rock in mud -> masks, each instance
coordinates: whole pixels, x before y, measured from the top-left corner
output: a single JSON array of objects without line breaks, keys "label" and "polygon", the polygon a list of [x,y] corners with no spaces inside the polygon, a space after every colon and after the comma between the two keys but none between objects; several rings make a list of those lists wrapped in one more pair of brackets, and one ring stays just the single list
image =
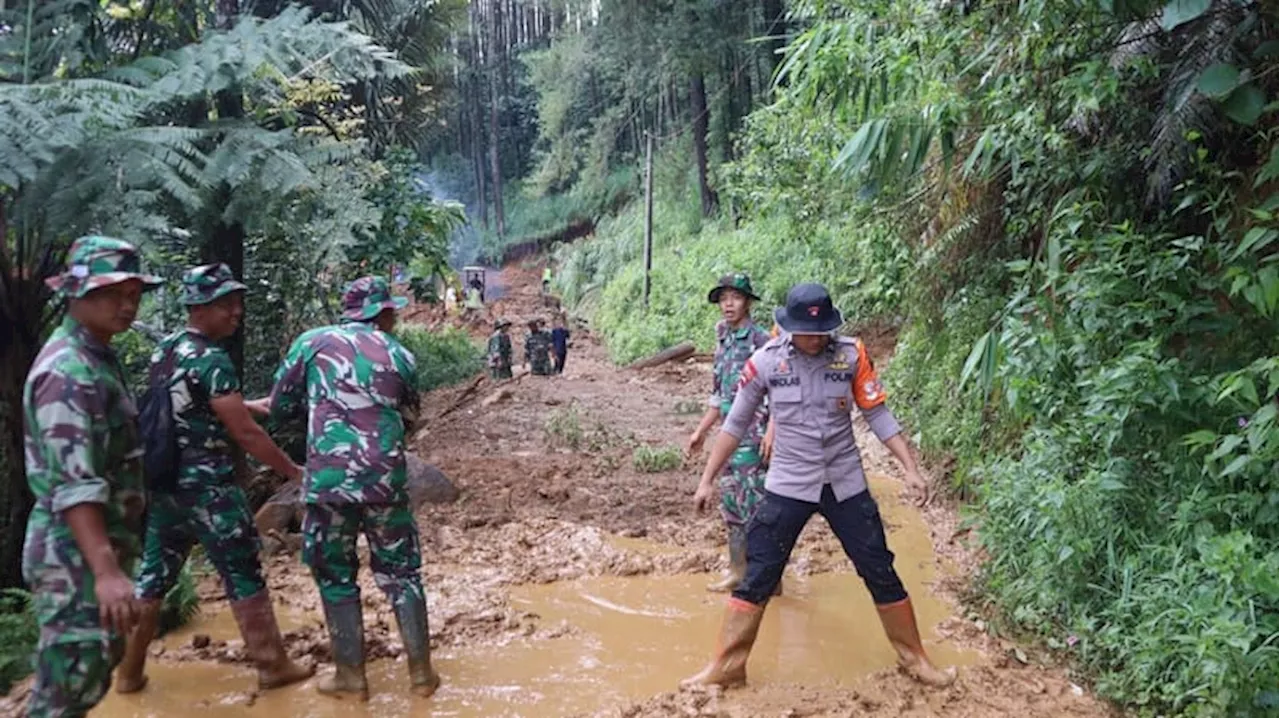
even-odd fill
[{"label": "rock in mud", "polygon": [[459,489],[436,467],[421,460],[411,452],[407,457],[407,486],[411,504],[415,508],[424,503],[444,504],[456,501],[460,495]]},{"label": "rock in mud", "polygon": [[[302,486],[291,481],[271,496],[255,515],[255,523],[260,536],[270,536],[273,532],[282,536],[295,533],[300,526],[302,517]],[[425,503],[450,503],[459,499],[460,491],[438,468],[421,460],[411,452],[407,457],[407,489],[412,507],[416,508]]]}]

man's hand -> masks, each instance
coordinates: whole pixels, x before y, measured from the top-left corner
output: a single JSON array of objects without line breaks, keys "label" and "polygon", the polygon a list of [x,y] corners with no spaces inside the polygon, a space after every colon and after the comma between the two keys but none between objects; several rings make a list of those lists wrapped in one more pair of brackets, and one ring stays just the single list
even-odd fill
[{"label": "man's hand", "polygon": [[761,445],[761,454],[763,462],[766,464],[770,463],[776,434],[776,425],[774,419],[770,418]]},{"label": "man's hand", "polygon": [[694,500],[694,507],[696,512],[700,514],[704,512],[709,508],[714,497],[714,488],[712,483],[704,480],[699,483],[695,493]]},{"label": "man's hand", "polygon": [[914,505],[918,507],[923,507],[931,501],[930,488],[927,482],[916,469],[913,468],[904,470],[904,482]]},{"label": "man's hand", "polygon": [[245,400],[244,404],[251,414],[265,418],[270,416],[270,397],[263,397],[263,398],[252,400]]},{"label": "man's hand", "polygon": [[111,629],[122,635],[127,635],[134,627],[138,619],[139,613],[134,596],[134,588],[132,582],[118,568],[103,575],[96,575],[94,588],[99,607],[102,627]]},{"label": "man's hand", "polygon": [[685,458],[688,459],[701,452],[705,442],[705,433],[699,429],[691,433],[687,441],[685,449]]},{"label": "man's hand", "polygon": [[290,471],[285,474],[286,478],[291,482],[301,482],[304,476],[304,468],[296,464],[292,464]]}]

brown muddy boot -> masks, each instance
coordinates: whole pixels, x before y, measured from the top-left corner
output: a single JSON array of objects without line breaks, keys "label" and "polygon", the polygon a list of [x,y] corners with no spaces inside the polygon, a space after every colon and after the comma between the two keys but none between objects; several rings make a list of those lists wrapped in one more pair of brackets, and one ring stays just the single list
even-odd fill
[{"label": "brown muddy boot", "polygon": [[317,692],[335,698],[354,697],[362,701],[370,699],[365,671],[364,648],[364,634],[361,602],[354,600],[340,604],[323,603],[331,644],[331,651],[335,665],[334,674],[321,680],[317,687]]},{"label": "brown muddy boot", "polygon": [[249,598],[229,602],[244,641],[246,652],[258,667],[258,688],[264,690],[286,686],[306,679],[314,674],[314,666],[296,664],[288,657],[270,599],[269,591],[265,588]]},{"label": "brown muddy boot", "polygon": [[697,686],[718,685],[727,688],[746,684],[746,666],[750,651],[756,639],[763,615],[763,607],[735,598],[730,598],[724,616],[716,654],[708,665],[699,673],[681,682],[681,688]]},{"label": "brown muddy boot", "polygon": [[915,679],[927,685],[938,687],[948,686],[956,679],[954,667],[943,671],[934,666],[926,654],[921,641],[911,600],[907,598],[891,604],[877,605],[878,612],[887,637],[897,652],[899,666]]},{"label": "brown muddy boot", "polygon": [[430,697],[438,688],[441,682],[439,675],[433,669],[430,658],[428,620],[424,599],[407,594],[393,607],[408,660],[411,691],[422,698]]},{"label": "brown muddy boot", "polygon": [[733,591],[745,576],[747,563],[746,558],[746,533],[745,526],[739,525],[729,525],[728,530],[728,550],[730,562],[729,571],[723,579],[709,584],[706,588],[709,592],[724,593]]},{"label": "brown muddy boot", "polygon": [[150,644],[158,631],[159,617],[162,601],[154,600],[139,600],[141,607],[139,621],[127,639],[124,655],[115,673],[116,693],[127,694],[139,692],[147,686],[149,680],[144,672]]}]

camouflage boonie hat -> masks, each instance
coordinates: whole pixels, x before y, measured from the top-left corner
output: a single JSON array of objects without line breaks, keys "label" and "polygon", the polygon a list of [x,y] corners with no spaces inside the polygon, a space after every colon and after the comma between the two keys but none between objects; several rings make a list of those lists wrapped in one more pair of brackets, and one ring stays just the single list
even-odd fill
[{"label": "camouflage boonie hat", "polygon": [[728,274],[721,277],[717,286],[708,293],[708,302],[714,304],[719,302],[722,292],[726,289],[732,289],[740,292],[750,299],[757,301],[761,298],[753,292],[749,276],[741,272]]},{"label": "camouflage boonie hat", "polygon": [[511,326],[511,321],[506,318],[499,318],[495,323],[495,330],[499,330]]},{"label": "camouflage boonie hat", "polygon": [[78,238],[69,249],[67,270],[61,274],[45,280],[47,286],[71,299],[80,299],[93,290],[130,280],[141,280],[146,292],[163,284],[161,277],[141,273],[141,258],[135,246],[121,240],[103,236],[91,235]]},{"label": "camouflage boonie hat", "polygon": [[372,319],[385,309],[402,310],[408,303],[408,299],[401,297],[393,297],[388,282],[384,278],[376,276],[365,276],[352,281],[344,291],[342,319],[361,321]]},{"label": "camouflage boonie hat", "polygon": [[230,293],[247,290],[247,286],[236,280],[230,268],[225,263],[217,263],[198,266],[187,270],[182,276],[182,291],[181,302],[187,306],[208,304]]}]

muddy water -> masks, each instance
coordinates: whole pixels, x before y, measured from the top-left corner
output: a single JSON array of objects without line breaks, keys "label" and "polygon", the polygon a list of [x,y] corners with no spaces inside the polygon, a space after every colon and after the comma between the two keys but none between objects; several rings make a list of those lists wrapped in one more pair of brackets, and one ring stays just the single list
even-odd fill
[{"label": "muddy water", "polygon": [[[401,659],[372,662],[368,670],[373,698],[368,705],[325,699],[316,694],[312,683],[253,696],[253,671],[246,667],[199,663],[179,664],[153,660],[149,669],[153,685],[140,696],[111,696],[91,714],[95,718],[147,718],[192,713],[202,715],[269,715],[273,718],[348,716],[558,716],[593,711],[667,691],[702,665],[713,647],[725,598],[705,593],[706,575],[604,577],[510,589],[512,607],[538,614],[545,628],[564,624],[572,629],[557,639],[522,639],[505,645],[441,649],[433,655],[445,684],[430,701],[417,701],[404,693],[405,665]],[[881,630],[875,609],[856,574],[847,571],[806,577],[787,575],[784,595],[771,601],[749,667],[752,683],[776,682],[833,683],[850,685],[894,663],[894,655]],[[926,592],[934,567],[928,534],[918,514],[891,498],[893,485],[874,480],[903,579],[911,591],[921,627],[931,626],[949,615],[948,608]],[[924,627],[925,642],[936,660],[945,665],[973,663],[978,656],[960,652]],[[201,632],[226,641],[237,637],[234,621],[218,616],[203,619],[170,640]],[[636,551],[665,553],[676,549],[625,538],[614,545]],[[295,626],[317,619],[305,615],[281,614],[282,623]],[[827,531],[817,518],[808,531]]]}]

